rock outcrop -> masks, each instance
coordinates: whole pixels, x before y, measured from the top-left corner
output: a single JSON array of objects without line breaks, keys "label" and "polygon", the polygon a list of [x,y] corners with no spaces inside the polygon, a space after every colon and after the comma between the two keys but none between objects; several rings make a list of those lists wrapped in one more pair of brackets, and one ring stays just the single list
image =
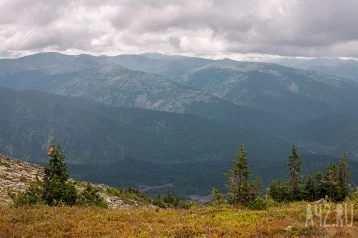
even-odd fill
[{"label": "rock outcrop", "polygon": [[[24,192],[30,185],[38,181],[42,181],[44,173],[44,168],[39,165],[29,163],[25,161],[14,159],[4,155],[0,155],[0,205],[13,205],[13,196],[20,192]],[[133,199],[124,199],[120,197],[112,195],[107,192],[110,187],[106,185],[102,184],[91,184],[91,185],[97,188],[100,194],[105,200],[109,205],[110,208],[119,209],[123,209],[141,206],[143,205],[141,203]],[[81,181],[77,181],[70,179],[72,182],[76,182],[76,188],[80,191],[86,186],[87,182]]]}]

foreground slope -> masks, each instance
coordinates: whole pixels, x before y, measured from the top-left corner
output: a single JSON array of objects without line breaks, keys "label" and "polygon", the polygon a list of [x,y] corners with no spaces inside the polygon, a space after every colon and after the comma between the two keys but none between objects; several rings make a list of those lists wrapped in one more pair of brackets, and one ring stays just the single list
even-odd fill
[{"label": "foreground slope", "polygon": [[[0,206],[6,206],[13,205],[18,193],[25,192],[30,186],[38,181],[42,181],[44,174],[44,168],[38,165],[15,159],[0,154]],[[143,206],[148,206],[149,202],[138,197],[132,196],[131,197],[124,193],[119,195],[114,195],[108,192],[109,186],[102,184],[90,184],[99,190],[99,194],[108,204],[108,208],[125,209]],[[75,182],[77,188],[81,191],[87,184],[87,182],[75,181],[71,178],[71,182]]]},{"label": "foreground slope", "polygon": [[[314,227],[305,227],[307,203],[301,202],[275,207],[262,211],[252,211],[235,207],[227,206],[195,207],[185,210],[162,209],[155,211],[155,209],[142,208],[120,211],[91,208],[61,207],[54,208],[48,207],[0,208],[0,236],[9,237],[124,237],[283,237],[358,237],[358,225],[357,220],[358,208],[353,210],[353,227],[323,227],[319,225],[319,218],[314,217]],[[326,220],[326,224],[336,224],[336,213],[332,211]],[[349,223],[352,219],[349,214],[347,218]]]}]

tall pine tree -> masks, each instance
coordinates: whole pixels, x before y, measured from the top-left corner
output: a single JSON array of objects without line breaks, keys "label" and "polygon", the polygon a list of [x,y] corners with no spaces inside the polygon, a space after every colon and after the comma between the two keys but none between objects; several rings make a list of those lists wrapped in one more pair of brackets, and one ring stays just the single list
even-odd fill
[{"label": "tall pine tree", "polygon": [[62,149],[60,145],[56,146],[52,145],[53,151],[50,155],[48,166],[44,170],[44,191],[43,198],[45,202],[49,205],[56,205],[62,203],[69,205],[75,205],[77,197],[77,192],[75,187],[72,183],[68,181],[69,175],[67,171],[67,166],[65,160],[65,156]]},{"label": "tall pine tree", "polygon": [[343,200],[349,195],[350,189],[350,185],[349,181],[351,173],[350,172],[348,162],[348,158],[346,153],[344,153],[343,156],[340,161],[338,168],[338,179],[339,193],[336,199],[340,201]]},{"label": "tall pine tree", "polygon": [[233,169],[229,171],[226,175],[228,179],[229,183],[228,188],[229,189],[228,198],[229,203],[234,204],[240,204],[247,205],[248,202],[257,198],[259,194],[260,180],[254,181],[249,181],[250,174],[249,170],[248,165],[247,153],[243,145],[244,144],[240,144],[239,152],[234,154],[236,159],[233,162]]},{"label": "tall pine tree", "polygon": [[53,143],[48,153],[49,159],[48,165],[44,168],[44,178],[42,182],[39,180],[37,184],[31,185],[29,189],[24,192],[19,194],[18,199],[15,201],[17,205],[32,204],[46,204],[51,206],[56,205],[70,205],[93,206],[107,207],[108,205],[104,199],[100,195],[98,189],[89,184],[83,190],[79,195],[73,182],[69,182],[69,174],[67,171],[67,166],[65,160],[65,156],[62,149],[58,144],[57,148]]},{"label": "tall pine tree", "polygon": [[327,195],[327,191],[325,190],[324,183],[324,177],[322,172],[320,171],[314,175],[315,181],[316,179],[316,183],[315,190],[316,190],[315,195],[315,199],[317,200],[323,198]]},{"label": "tall pine tree", "polygon": [[326,192],[326,194],[329,198],[330,199],[334,201],[337,201],[339,189],[338,178],[337,167],[335,163],[331,162],[327,167],[327,170],[325,175],[323,178],[323,183],[324,189]]},{"label": "tall pine tree", "polygon": [[316,200],[316,189],[314,181],[312,177],[312,175],[309,175],[306,180],[305,183],[303,193],[303,198],[308,201],[312,201]]},{"label": "tall pine tree", "polygon": [[288,167],[290,172],[290,178],[289,182],[290,182],[291,193],[290,198],[292,201],[295,200],[299,200],[301,196],[301,193],[299,185],[300,185],[300,167],[302,163],[299,159],[300,159],[300,157],[297,153],[295,145],[293,144],[291,151],[291,155],[289,156],[289,160],[287,164]]}]

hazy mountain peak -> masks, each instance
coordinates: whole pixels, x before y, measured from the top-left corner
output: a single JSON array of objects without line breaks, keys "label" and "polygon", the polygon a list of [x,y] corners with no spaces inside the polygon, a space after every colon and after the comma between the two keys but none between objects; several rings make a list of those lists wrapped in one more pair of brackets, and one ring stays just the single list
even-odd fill
[{"label": "hazy mountain peak", "polygon": [[105,63],[107,64],[99,65],[93,68],[99,70],[100,73],[108,74],[109,73],[118,72],[124,70],[126,70],[127,69],[117,64],[113,63]]},{"label": "hazy mountain peak", "polygon": [[19,58],[13,59],[4,59],[0,60],[0,75],[12,74],[14,73],[39,70],[46,74],[51,75],[65,73],[76,72],[90,68],[96,65],[103,64],[98,57],[87,55],[74,55],[76,56],[62,54],[53,52],[49,52],[47,53],[40,53]]}]

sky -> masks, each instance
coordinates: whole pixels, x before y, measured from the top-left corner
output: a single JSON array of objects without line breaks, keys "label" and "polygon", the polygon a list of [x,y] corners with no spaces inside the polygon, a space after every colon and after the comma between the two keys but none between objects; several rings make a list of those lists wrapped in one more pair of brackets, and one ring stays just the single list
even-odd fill
[{"label": "sky", "polygon": [[99,0],[0,0],[0,58],[11,58],[41,52],[53,51],[71,54],[86,53],[96,55],[134,54],[148,52],[155,52],[213,58],[229,58],[251,60],[262,60],[280,57],[358,57],[358,13],[358,0]]}]

